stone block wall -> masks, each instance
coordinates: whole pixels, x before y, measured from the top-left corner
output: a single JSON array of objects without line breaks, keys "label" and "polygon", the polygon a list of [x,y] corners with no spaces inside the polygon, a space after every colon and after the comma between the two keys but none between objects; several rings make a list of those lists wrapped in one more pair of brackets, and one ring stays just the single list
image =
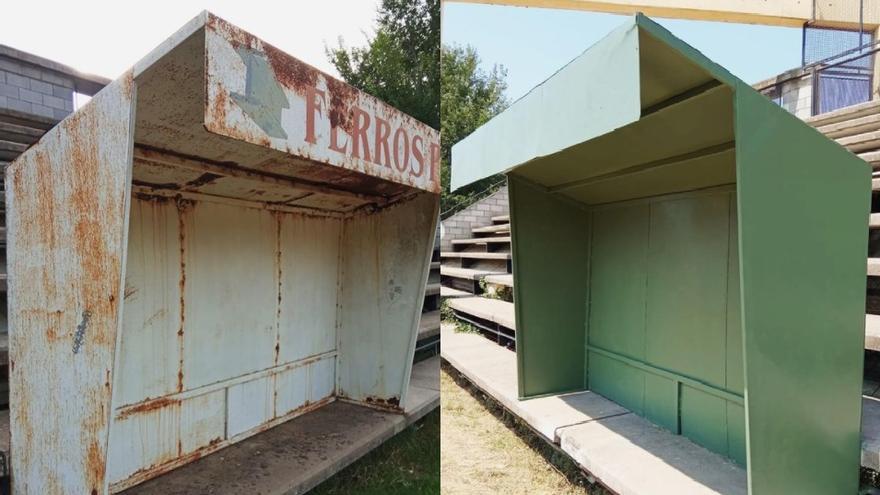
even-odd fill
[{"label": "stone block wall", "polygon": [[471,228],[492,225],[491,217],[509,214],[508,189],[505,185],[487,197],[474,203],[452,216],[441,222],[441,251],[452,251],[452,240],[472,238]]}]

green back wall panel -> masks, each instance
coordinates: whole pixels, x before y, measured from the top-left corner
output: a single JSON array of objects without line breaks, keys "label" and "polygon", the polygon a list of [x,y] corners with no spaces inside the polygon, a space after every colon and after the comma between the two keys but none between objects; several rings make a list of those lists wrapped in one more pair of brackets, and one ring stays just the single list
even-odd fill
[{"label": "green back wall panel", "polygon": [[752,494],[848,494],[857,492],[860,449],[861,380],[863,361],[868,210],[870,197],[870,166],[777,107],[743,83],[737,88],[735,100],[742,308],[744,333],[749,480]]},{"label": "green back wall panel", "polygon": [[514,260],[517,359],[520,397],[530,397],[585,389],[586,385],[585,329],[589,249],[589,216],[586,210],[572,202],[547,193],[514,176],[509,176],[509,186],[512,245]]},{"label": "green back wall panel", "polygon": [[741,407],[742,355],[740,339],[739,310],[734,188],[730,186],[704,191],[664,196],[592,208],[592,225],[589,294],[588,339],[590,388],[673,432],[680,433],[711,450],[745,464],[744,417],[735,410]]}]

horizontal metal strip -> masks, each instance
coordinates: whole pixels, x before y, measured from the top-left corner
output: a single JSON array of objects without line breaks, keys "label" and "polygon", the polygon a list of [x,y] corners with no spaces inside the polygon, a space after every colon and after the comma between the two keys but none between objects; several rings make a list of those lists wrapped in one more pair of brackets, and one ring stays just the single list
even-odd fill
[{"label": "horizontal metal strip", "polygon": [[169,402],[180,401],[196,397],[243,383],[259,379],[293,369],[306,366],[326,359],[335,358],[339,352],[334,350],[304,358],[300,360],[279,365],[207,385],[150,399],[140,402],[116,407],[114,417],[119,419],[141,410],[151,409],[151,405],[161,405]]},{"label": "horizontal metal strip", "polygon": [[698,150],[627,167],[608,173],[569,182],[549,187],[550,192],[559,192],[594,184],[626,176],[645,172],[654,169],[678,164],[689,161],[733,151],[735,150],[735,144],[733,140],[723,143],[706,147]]},{"label": "horizontal metal strip", "polygon": [[657,367],[642,361],[635,359],[591,345],[587,345],[587,351],[595,353],[624,363],[630,366],[652,374],[666,378],[737,404],[743,406],[744,402],[743,396],[728,391],[702,381],[685,376],[672,371]]}]

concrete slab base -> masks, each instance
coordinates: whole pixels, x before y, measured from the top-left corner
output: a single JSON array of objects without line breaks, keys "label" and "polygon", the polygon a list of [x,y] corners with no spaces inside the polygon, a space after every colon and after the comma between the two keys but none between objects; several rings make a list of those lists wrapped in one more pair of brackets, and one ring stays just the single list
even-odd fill
[{"label": "concrete slab base", "polygon": [[247,439],[199,460],[123,492],[127,494],[150,495],[180,495],[189,494],[294,495],[304,493],[355,461],[439,406],[439,356],[415,364],[405,405],[406,415],[388,413],[353,404],[338,401]]},{"label": "concrete slab base", "polygon": [[743,495],[747,493],[747,481],[745,469],[681,436],[663,430],[615,403],[591,392],[584,392],[524,400],[517,399],[516,354],[474,334],[456,333],[450,325],[441,326],[441,356],[473,383],[535,429],[548,440],[556,444],[601,483],[620,495],[644,495],[661,493]]}]

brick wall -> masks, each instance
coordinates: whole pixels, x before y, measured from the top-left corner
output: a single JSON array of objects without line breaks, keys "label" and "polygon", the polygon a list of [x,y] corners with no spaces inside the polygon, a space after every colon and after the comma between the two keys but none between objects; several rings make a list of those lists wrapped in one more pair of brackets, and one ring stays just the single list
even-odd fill
[{"label": "brick wall", "polygon": [[472,238],[471,228],[492,225],[491,217],[509,214],[508,193],[507,186],[503,186],[491,195],[471,205],[452,216],[441,222],[441,251],[452,251],[452,240]]},{"label": "brick wall", "polygon": [[61,120],[73,111],[73,97],[74,79],[70,76],[35,65],[29,63],[25,61],[0,55],[0,108],[10,109],[44,117]]}]

